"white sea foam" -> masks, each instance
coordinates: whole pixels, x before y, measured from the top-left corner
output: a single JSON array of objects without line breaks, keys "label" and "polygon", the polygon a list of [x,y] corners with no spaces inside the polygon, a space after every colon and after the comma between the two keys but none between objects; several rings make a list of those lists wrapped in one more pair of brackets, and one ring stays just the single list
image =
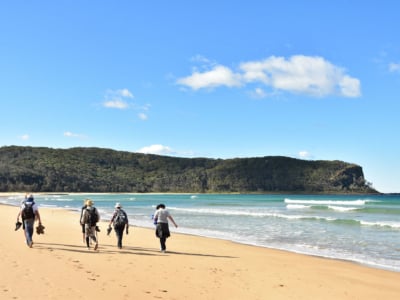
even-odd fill
[{"label": "white sea foam", "polygon": [[358,205],[360,206],[365,205],[366,200],[351,200],[347,201],[327,200],[298,200],[285,198],[283,202],[290,204],[296,204],[315,205]]},{"label": "white sea foam", "polygon": [[359,209],[360,208],[352,207],[347,207],[337,206],[329,205],[328,208],[333,210],[342,212],[351,211]]},{"label": "white sea foam", "polygon": [[382,221],[372,222],[364,221],[360,221],[360,224],[366,226],[370,226],[387,227],[396,229],[400,229],[400,222],[388,221]]},{"label": "white sea foam", "polygon": [[308,205],[296,204],[287,204],[286,207],[288,209],[308,209],[312,207]]}]

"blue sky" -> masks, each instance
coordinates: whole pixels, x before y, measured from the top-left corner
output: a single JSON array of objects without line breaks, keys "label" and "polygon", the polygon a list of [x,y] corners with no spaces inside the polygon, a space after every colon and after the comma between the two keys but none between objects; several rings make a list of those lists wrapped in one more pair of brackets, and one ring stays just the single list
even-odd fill
[{"label": "blue sky", "polygon": [[380,192],[400,192],[400,147],[399,134],[400,68],[399,1],[208,1],[17,1],[0,2],[0,95],[2,118],[0,136],[0,146],[11,145],[42,146],[54,148],[94,147],[186,157],[230,158],[278,155],[313,160],[340,160],[361,165],[367,180]]}]

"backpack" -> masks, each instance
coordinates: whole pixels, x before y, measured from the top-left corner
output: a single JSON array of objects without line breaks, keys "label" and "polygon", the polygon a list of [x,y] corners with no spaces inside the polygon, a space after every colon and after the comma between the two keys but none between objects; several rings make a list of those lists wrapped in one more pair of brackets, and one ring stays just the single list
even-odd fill
[{"label": "backpack", "polygon": [[96,208],[92,207],[93,208],[86,208],[86,210],[88,214],[88,216],[86,224],[89,224],[91,226],[95,226],[96,224],[99,220],[98,214],[97,213]]},{"label": "backpack", "polygon": [[34,214],[33,208],[34,202],[24,202],[23,208],[21,212],[21,215],[22,219],[31,219],[35,218],[35,212]]},{"label": "backpack", "polygon": [[125,212],[123,210],[119,209],[116,212],[116,213],[113,224],[118,227],[120,226],[124,226],[127,222],[127,216]]}]

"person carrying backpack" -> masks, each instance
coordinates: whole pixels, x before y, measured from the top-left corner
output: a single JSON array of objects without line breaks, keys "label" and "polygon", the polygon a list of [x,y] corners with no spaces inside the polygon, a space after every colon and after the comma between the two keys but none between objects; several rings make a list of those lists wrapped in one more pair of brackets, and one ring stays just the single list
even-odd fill
[{"label": "person carrying backpack", "polygon": [[34,224],[35,220],[38,220],[40,228],[42,226],[41,221],[40,213],[39,212],[38,207],[34,201],[34,198],[32,194],[28,194],[22,204],[20,210],[17,216],[17,223],[19,223],[19,218],[21,217],[26,240],[26,243],[31,249],[33,245],[33,240],[32,240],[34,229]]},{"label": "person carrying backpack", "polygon": [[87,206],[84,210],[81,219],[81,224],[85,224],[85,234],[86,244],[89,251],[90,249],[90,239],[95,243],[94,250],[98,250],[98,240],[96,236],[96,225],[98,221],[99,223],[100,217],[100,216],[96,207],[94,207],[94,203],[92,200],[88,199],[86,201],[86,206]]},{"label": "person carrying backpack", "polygon": [[126,213],[122,208],[121,204],[120,203],[116,203],[114,213],[110,221],[107,233],[109,234],[111,231],[111,225],[112,223],[117,237],[117,245],[119,249],[122,249],[122,242],[124,230],[125,230],[127,235],[129,232],[129,224],[128,217]]},{"label": "person carrying backpack", "polygon": [[83,214],[87,207],[87,204],[86,203],[88,199],[85,199],[82,207],[81,208],[81,212],[79,220],[82,230],[83,240],[84,245],[86,242],[85,225],[82,221]]}]

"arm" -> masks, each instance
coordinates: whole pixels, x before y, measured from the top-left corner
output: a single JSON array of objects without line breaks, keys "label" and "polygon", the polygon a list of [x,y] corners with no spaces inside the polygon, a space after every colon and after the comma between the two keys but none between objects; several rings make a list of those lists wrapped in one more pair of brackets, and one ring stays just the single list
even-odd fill
[{"label": "arm", "polygon": [[126,224],[126,229],[128,229],[129,225],[129,221],[128,216],[126,212],[124,212],[126,218],[126,222],[125,226]]},{"label": "arm", "polygon": [[86,223],[86,212],[85,210],[82,214],[81,221],[81,223],[82,225]]},{"label": "arm", "polygon": [[21,209],[20,209],[17,215],[17,222],[19,222],[19,219],[21,215]]},{"label": "arm", "polygon": [[35,215],[38,220],[39,224],[41,224],[41,219],[40,215],[39,210],[36,210],[35,213]]},{"label": "arm", "polygon": [[178,226],[175,222],[172,216],[170,214],[168,217],[174,225],[177,229],[178,227]]},{"label": "arm", "polygon": [[129,230],[129,220],[127,215],[125,211],[124,213],[126,217],[126,225],[125,223],[126,234],[128,234]]},{"label": "arm", "polygon": [[116,211],[114,211],[114,213],[109,223],[108,227],[111,227],[111,225],[113,222],[116,216]]}]

